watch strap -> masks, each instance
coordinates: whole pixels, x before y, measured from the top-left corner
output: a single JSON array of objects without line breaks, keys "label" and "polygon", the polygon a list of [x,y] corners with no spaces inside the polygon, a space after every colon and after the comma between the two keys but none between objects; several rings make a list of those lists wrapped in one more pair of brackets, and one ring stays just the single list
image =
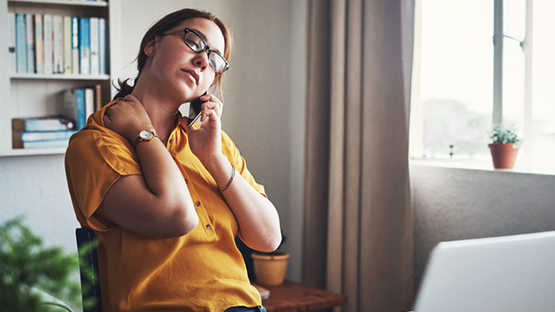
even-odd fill
[{"label": "watch strap", "polygon": [[[149,130],[142,130],[137,136],[133,144],[135,148],[136,148],[139,143],[142,142],[148,142],[152,140],[153,138],[157,138],[160,139],[158,135],[153,131]],[[139,135],[144,131],[149,131],[152,135],[152,137],[148,139],[144,139]]]}]

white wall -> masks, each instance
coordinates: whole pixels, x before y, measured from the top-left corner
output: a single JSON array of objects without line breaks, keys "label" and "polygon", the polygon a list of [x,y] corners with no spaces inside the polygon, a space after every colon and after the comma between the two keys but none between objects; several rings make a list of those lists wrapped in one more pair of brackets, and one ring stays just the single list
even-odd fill
[{"label": "white wall", "polygon": [[528,174],[509,171],[480,170],[448,168],[417,164],[411,164],[410,169],[414,206],[414,229],[415,283],[419,284],[431,249],[441,241],[455,240],[549,231],[555,230],[555,175]]},{"label": "white wall", "polygon": [[44,156],[0,157],[0,223],[15,217],[23,217],[24,222],[36,232],[43,240],[46,245],[58,245],[64,247],[67,253],[76,252],[75,229],[80,226],[75,217],[71,203],[66,181],[63,160],[63,155]]},{"label": "white wall", "polygon": [[[266,187],[266,191],[281,215],[283,229],[289,240],[283,248],[292,254],[287,278],[300,281],[300,266],[302,223],[302,192],[304,120],[305,34],[306,1],[206,0],[201,1],[167,0],[121,0],[122,50],[111,53],[122,53],[124,69],[115,75],[123,78],[134,77],[136,64],[129,65],[135,58],[143,35],[150,25],[169,12],[186,7],[192,7],[212,11],[226,22],[234,34],[235,46],[230,62],[232,67],[226,74],[223,126],[238,146],[255,178]],[[0,222],[16,216],[24,216],[27,224],[43,237],[48,245],[61,245],[69,252],[75,252],[74,229],[79,226],[74,215],[67,187],[63,165],[63,154],[48,156],[0,157]]]}]

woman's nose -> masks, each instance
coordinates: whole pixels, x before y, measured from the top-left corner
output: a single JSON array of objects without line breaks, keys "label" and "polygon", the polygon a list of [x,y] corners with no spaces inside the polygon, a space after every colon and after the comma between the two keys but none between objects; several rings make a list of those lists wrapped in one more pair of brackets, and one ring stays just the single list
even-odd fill
[{"label": "woman's nose", "polygon": [[208,55],[207,51],[202,51],[204,52],[197,53],[197,54],[193,59],[193,61],[194,65],[201,68],[201,71],[204,71],[209,66]]}]

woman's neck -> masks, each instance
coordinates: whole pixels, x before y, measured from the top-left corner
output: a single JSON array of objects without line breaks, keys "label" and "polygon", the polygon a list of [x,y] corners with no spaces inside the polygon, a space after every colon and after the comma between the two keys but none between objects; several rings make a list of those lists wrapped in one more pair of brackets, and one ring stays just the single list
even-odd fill
[{"label": "woman's neck", "polygon": [[156,132],[165,144],[168,138],[175,126],[176,119],[178,115],[180,103],[176,104],[170,103],[165,99],[156,95],[155,93],[151,92],[139,85],[137,85],[134,89],[132,93],[143,105],[149,117]]}]

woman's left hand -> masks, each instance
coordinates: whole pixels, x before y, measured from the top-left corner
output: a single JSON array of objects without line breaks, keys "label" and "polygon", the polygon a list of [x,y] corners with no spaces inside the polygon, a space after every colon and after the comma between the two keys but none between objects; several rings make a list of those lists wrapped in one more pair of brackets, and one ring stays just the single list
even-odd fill
[{"label": "woman's left hand", "polygon": [[188,131],[189,143],[191,150],[203,163],[208,160],[214,159],[222,155],[221,144],[221,116],[223,108],[223,104],[218,98],[211,94],[207,94],[200,97],[200,100],[204,102],[201,107],[200,126],[197,130],[194,125],[189,126],[187,130]]}]

